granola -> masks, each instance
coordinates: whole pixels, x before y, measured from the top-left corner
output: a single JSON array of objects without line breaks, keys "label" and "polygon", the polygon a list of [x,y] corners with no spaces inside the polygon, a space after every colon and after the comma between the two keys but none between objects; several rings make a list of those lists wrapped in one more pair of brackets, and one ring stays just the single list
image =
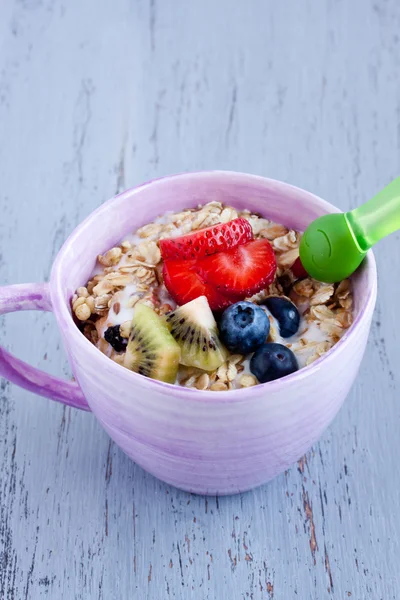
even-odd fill
[{"label": "granola", "polygon": [[[143,304],[150,307],[160,316],[166,315],[176,308],[176,304],[169,294],[164,284],[162,270],[163,263],[159,245],[160,240],[180,236],[241,217],[245,218],[251,225],[255,239],[269,240],[274,250],[277,264],[276,278],[270,285],[246,300],[258,304],[271,296],[287,297],[294,303],[302,316],[298,333],[289,338],[281,338],[277,321],[270,313],[270,329],[268,342],[279,342],[294,351],[300,368],[309,365],[329,351],[351,325],[353,320],[352,307],[353,303],[351,283],[348,279],[336,284],[324,284],[310,278],[296,280],[291,267],[299,255],[300,233],[245,210],[241,211],[215,201],[196,208],[167,214],[141,227],[132,235],[127,236],[117,245],[98,256],[95,271],[86,285],[78,288],[71,300],[72,311],[83,334],[104,353],[119,364],[125,363],[123,354],[116,352],[103,337],[108,328],[118,326],[121,339],[129,339],[132,319],[136,305]],[[259,383],[249,369],[249,357],[237,354],[230,354],[225,362],[211,373],[192,367],[180,366],[176,381],[178,385],[202,390],[221,391],[249,387]]]}]

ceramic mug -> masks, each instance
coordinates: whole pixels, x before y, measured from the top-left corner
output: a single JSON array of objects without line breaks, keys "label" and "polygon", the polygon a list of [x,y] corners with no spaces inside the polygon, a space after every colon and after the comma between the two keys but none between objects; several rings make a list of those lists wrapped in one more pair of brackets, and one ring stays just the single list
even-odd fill
[{"label": "ceramic mug", "polygon": [[223,392],[198,391],[151,380],[128,370],[109,359],[87,340],[75,324],[71,315],[70,300],[75,290],[89,279],[97,256],[116,244],[127,234],[169,210],[177,211],[215,200],[243,209],[248,209],[297,230],[304,230],[310,221],[325,213],[340,212],[335,207],[312,194],[284,183],[252,175],[227,172],[203,172],[178,175],[156,180],[125,192],[106,202],[75,229],[60,251],[53,266],[50,282],[0,287],[0,314],[23,310],[51,310],[56,318],[76,381],[63,381],[28,365],[0,347],[0,375],[26,389],[76,408],[92,411],[109,435],[135,462],[160,479],[179,488],[195,493],[220,495],[242,492],[263,484],[286,469],[302,456],[321,435],[339,410],[356,376],[365,349],[376,299],[377,283],[375,260],[371,251],[353,279],[355,319],[353,324],[338,343],[325,355],[311,365],[282,379],[248,388]]}]

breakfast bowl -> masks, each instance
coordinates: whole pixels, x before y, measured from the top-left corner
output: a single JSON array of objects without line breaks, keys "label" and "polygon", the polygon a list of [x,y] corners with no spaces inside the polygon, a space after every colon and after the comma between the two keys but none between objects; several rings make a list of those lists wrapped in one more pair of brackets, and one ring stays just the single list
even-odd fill
[{"label": "breakfast bowl", "polygon": [[74,376],[74,381],[60,380],[24,363],[0,347],[0,375],[28,390],[76,408],[92,412],[109,435],[124,452],[145,470],[167,483],[192,493],[225,495],[246,491],[263,484],[288,468],[316,442],[337,414],[356,377],[366,346],[377,293],[377,279],[375,261],[371,251],[352,279],[354,302],[354,322],[334,347],[310,365],[281,379],[247,388],[230,390],[220,393],[182,387],[150,379],[127,369],[108,358],[82,334],[72,317],[71,302],[74,291],[88,280],[98,255],[117,243],[128,231],[132,231],[170,210],[179,211],[212,201],[224,202],[238,209],[247,209],[302,232],[311,221],[322,215],[340,211],[332,205],[310,193],[282,182],[247,174],[212,171],[165,177],[126,191],[105,203],[76,228],[59,252],[53,266],[49,283],[13,285],[0,288],[0,314],[22,310],[41,310],[54,312]]}]

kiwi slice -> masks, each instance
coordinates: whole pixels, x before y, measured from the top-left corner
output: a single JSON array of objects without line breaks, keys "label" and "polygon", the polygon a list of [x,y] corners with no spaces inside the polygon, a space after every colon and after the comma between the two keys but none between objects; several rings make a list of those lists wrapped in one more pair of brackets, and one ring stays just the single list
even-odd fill
[{"label": "kiwi slice", "polygon": [[166,323],[172,335],[178,343],[181,349],[181,364],[196,367],[208,371],[212,371],[216,369],[226,360],[228,353],[226,349],[219,340],[217,325],[214,318],[206,297],[201,296],[196,299],[178,308],[166,316]]},{"label": "kiwi slice", "polygon": [[180,347],[170,333],[164,321],[149,307],[143,304],[139,304],[135,308],[132,324],[132,330],[129,339],[124,360],[124,366],[140,374],[150,378],[169,383],[175,383],[180,359]]}]

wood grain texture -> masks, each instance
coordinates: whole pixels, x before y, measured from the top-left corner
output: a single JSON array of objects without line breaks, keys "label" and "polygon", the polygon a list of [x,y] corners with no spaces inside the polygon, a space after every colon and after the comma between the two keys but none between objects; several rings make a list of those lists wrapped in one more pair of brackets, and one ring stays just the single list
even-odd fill
[{"label": "wood grain texture", "polygon": [[[108,1],[2,0],[0,26],[0,284],[45,280],[60,245],[82,218],[116,192],[153,177],[180,171],[215,168],[249,171],[297,184],[348,210],[367,199],[400,173],[400,4],[395,0],[306,0],[234,2],[227,0],[120,0]],[[0,381],[0,597],[7,599],[187,599],[222,600],[360,599],[387,600],[399,598],[400,476],[399,329],[397,315],[399,234],[395,234],[377,248],[380,294],[370,342],[357,383],[337,419],[318,445],[299,464],[267,486],[237,497],[204,499],[180,492],[157,481],[133,464],[111,443],[93,417],[36,397]],[[69,372],[52,317],[34,313],[0,319],[0,340],[29,362],[60,376]]]}]

